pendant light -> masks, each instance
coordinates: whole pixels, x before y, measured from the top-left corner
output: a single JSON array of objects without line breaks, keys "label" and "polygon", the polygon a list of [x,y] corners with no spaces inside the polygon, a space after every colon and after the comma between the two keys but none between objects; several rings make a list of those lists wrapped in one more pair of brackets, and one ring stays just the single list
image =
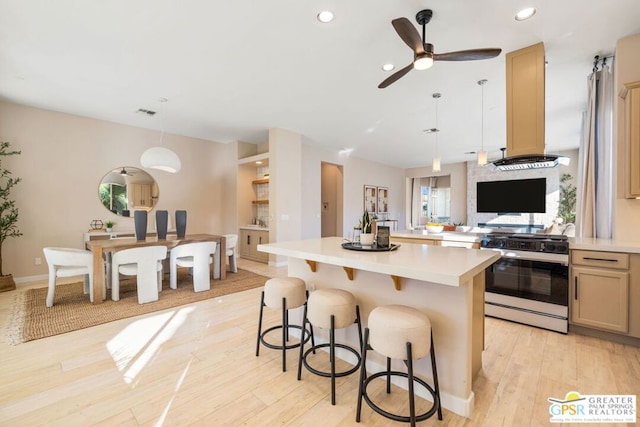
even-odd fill
[{"label": "pendant light", "polygon": [[143,167],[165,171],[165,172],[176,173],[180,171],[181,167],[181,162],[176,153],[169,149],[164,147],[163,140],[164,134],[162,105],[168,100],[164,98],[160,98],[160,121],[161,125],[160,146],[150,148],[144,151],[140,159],[140,163]]},{"label": "pendant light", "polygon": [[441,168],[440,159],[438,155],[438,135],[439,131],[438,124],[438,100],[442,95],[439,93],[435,93],[432,95],[435,100],[436,104],[435,113],[435,122],[436,124],[433,130],[435,134],[435,156],[432,161],[432,172],[440,172]]},{"label": "pendant light", "polygon": [[487,79],[482,79],[477,82],[481,87],[482,92],[481,105],[481,149],[478,154],[478,158],[477,161],[479,166],[483,166],[487,164],[487,153],[484,149],[484,87],[488,81]]}]

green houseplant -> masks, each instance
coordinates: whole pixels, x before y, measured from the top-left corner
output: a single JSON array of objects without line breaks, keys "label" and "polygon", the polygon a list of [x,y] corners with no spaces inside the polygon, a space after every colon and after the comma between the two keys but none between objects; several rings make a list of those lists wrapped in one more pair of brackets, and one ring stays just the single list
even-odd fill
[{"label": "green houseplant", "polygon": [[371,217],[368,212],[365,210],[360,221],[360,225],[361,231],[360,241],[361,245],[366,246],[372,246],[374,238],[372,231],[373,226],[373,222]]},{"label": "green houseplant", "polygon": [[560,182],[560,195],[558,216],[563,219],[563,223],[566,225],[575,223],[576,213],[576,187],[570,182],[572,179],[572,175],[565,173],[561,175]]},{"label": "green houseplant", "polygon": [[111,232],[113,227],[116,223],[115,222],[111,220],[107,220],[105,223],[106,230],[107,232]]},{"label": "green houseplant", "polygon": [[20,155],[20,151],[11,150],[9,142],[1,142],[0,145],[0,292],[2,292],[15,289],[15,283],[12,274],[5,275],[2,267],[2,245],[7,238],[23,236],[17,227],[17,223],[19,215],[18,209],[15,205],[15,201],[10,198],[11,189],[22,179],[11,177],[11,172],[2,166],[2,160],[4,156]]}]

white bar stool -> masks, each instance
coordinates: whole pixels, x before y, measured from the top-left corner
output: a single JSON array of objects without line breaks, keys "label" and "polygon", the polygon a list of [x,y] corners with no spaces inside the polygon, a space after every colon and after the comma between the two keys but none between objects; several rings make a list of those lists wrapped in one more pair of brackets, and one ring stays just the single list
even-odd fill
[{"label": "white bar stool", "polygon": [[[329,343],[315,344],[304,352],[304,342],[300,347],[298,370],[298,380],[301,380],[302,365],[313,374],[331,378],[331,403],[335,406],[335,377],[343,377],[355,373],[360,365],[362,349],[362,333],[359,309],[354,296],[348,291],[337,289],[320,289],[311,293],[308,299],[303,319],[303,326],[309,323],[313,332],[313,326],[329,330]],[[359,351],[344,344],[335,344],[335,330],[349,327],[353,324],[357,324],[360,347]],[[329,347],[330,372],[321,371],[312,367],[307,360],[307,355],[317,349]],[[335,351],[336,347],[344,349],[355,355],[357,360],[356,364],[350,369],[336,373],[335,359],[336,361]]]},{"label": "white bar stool", "polygon": [[[313,344],[313,334],[302,326],[289,324],[288,313],[289,310],[301,307],[306,305],[308,293],[303,279],[292,277],[284,278],[272,278],[266,281],[261,297],[260,313],[257,336],[256,353],[258,357],[261,342],[267,348],[282,350],[282,367],[284,373],[286,370],[286,350],[296,348],[311,338]],[[263,310],[265,306],[269,308],[282,310],[282,323],[262,331]],[[266,341],[266,335],[276,329],[282,329],[282,339],[280,344],[273,344]],[[292,344],[286,344],[289,340],[289,328],[299,329],[301,333],[300,341]]]},{"label": "white bar stool", "polygon": [[[363,398],[373,410],[387,418],[397,421],[410,423],[414,427],[416,422],[428,419],[437,412],[439,420],[442,420],[442,413],[432,332],[430,321],[426,314],[414,308],[402,305],[389,305],[374,308],[369,315],[367,328],[365,328],[357,409],[356,422],[360,422],[362,402]],[[391,392],[390,381],[392,376],[407,378],[410,415],[406,416],[392,413],[380,408],[367,394],[367,387],[372,380],[386,375],[387,383],[387,393]],[[413,376],[413,361],[424,357],[430,353],[431,359],[434,387],[429,386],[425,381]],[[415,405],[414,382],[424,387],[433,396],[433,404],[429,410],[419,415],[415,415]],[[366,370],[366,356],[369,349],[373,350],[387,358],[387,369],[367,377]],[[391,371],[391,359],[399,359],[405,362],[408,372]]]}]

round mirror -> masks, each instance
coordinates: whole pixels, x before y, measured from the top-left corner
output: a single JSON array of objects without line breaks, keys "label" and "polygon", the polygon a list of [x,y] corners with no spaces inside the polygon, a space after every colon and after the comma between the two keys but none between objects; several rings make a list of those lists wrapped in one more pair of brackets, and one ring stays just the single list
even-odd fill
[{"label": "round mirror", "polygon": [[143,170],[133,167],[118,167],[108,172],[102,179],[99,186],[99,197],[100,201],[106,209],[120,216],[128,217],[133,216],[133,210],[145,210],[149,211],[153,209],[157,203],[159,192],[158,186],[153,177]]}]

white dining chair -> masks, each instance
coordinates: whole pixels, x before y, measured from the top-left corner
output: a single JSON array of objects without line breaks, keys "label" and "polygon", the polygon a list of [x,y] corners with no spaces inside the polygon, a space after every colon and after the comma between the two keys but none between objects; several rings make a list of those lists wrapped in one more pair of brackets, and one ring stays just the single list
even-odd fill
[{"label": "white dining chair", "polygon": [[170,258],[170,288],[177,289],[177,267],[187,267],[191,269],[193,280],[194,292],[198,292],[205,291],[210,289],[210,265],[212,262],[212,256],[215,258],[217,246],[217,242],[198,242],[179,245],[171,249]]},{"label": "white dining chair", "polygon": [[230,267],[230,271],[237,274],[237,250],[238,234],[227,234],[223,236],[225,236],[226,240],[226,257],[228,258]]},{"label": "white dining chair", "polygon": [[112,272],[111,281],[112,301],[119,301],[119,275],[137,276],[137,292],[139,304],[143,304],[148,302],[157,301],[159,292],[162,290],[162,262],[167,256],[167,246],[146,246],[122,250],[114,253],[112,259]]},{"label": "white dining chair", "polygon": [[46,300],[46,307],[52,307],[54,303],[56,280],[57,277],[65,277],[84,276],[84,294],[89,293],[91,303],[94,299],[93,290],[93,256],[91,252],[85,250],[70,248],[48,247],[43,249],[49,272],[48,283],[48,290]]}]

